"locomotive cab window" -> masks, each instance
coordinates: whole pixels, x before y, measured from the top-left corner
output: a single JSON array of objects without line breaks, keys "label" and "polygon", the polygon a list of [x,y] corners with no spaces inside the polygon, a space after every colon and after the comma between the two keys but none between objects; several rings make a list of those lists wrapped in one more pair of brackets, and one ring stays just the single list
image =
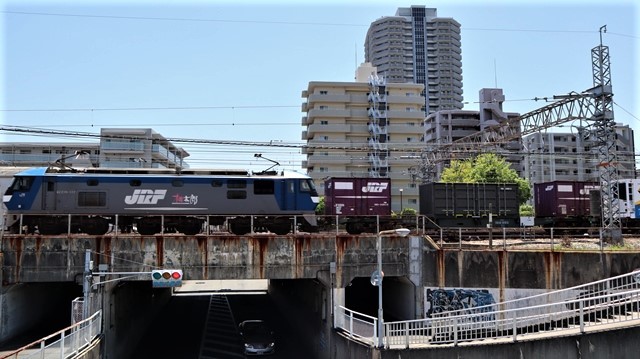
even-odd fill
[{"label": "locomotive cab window", "polygon": [[267,195],[274,194],[274,181],[272,180],[255,180],[254,183],[254,194],[259,195]]},{"label": "locomotive cab window", "polygon": [[12,185],[7,192],[7,194],[11,194],[8,192],[19,191],[28,191],[30,190],[33,183],[34,179],[33,177],[16,177]]},{"label": "locomotive cab window", "polygon": [[214,187],[222,187],[223,183],[221,180],[214,180],[211,182],[211,186]]},{"label": "locomotive cab window", "polygon": [[301,192],[314,192],[316,191],[315,186],[312,180],[304,180],[300,182],[300,188]]},{"label": "locomotive cab window", "polygon": [[173,180],[172,182],[172,186],[175,187],[183,187],[184,183],[182,180]]}]

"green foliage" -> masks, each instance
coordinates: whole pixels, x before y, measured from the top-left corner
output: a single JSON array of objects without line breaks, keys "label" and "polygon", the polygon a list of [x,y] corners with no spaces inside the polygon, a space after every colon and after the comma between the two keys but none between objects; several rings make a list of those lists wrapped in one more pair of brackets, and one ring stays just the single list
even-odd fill
[{"label": "green foliage", "polygon": [[492,153],[488,153],[477,156],[476,158],[464,160],[454,160],[443,172],[441,178],[441,182],[483,183],[514,183],[518,184],[519,190],[519,203],[525,203],[531,196],[531,188],[529,183],[523,178],[519,177],[516,171],[511,168],[504,158]]},{"label": "green foliage", "polygon": [[318,204],[316,207],[315,212],[318,215],[324,215],[325,205],[325,197],[323,196],[321,196]]},{"label": "green foliage", "polygon": [[520,216],[534,216],[534,213],[533,206],[528,204],[521,204],[519,210]]}]

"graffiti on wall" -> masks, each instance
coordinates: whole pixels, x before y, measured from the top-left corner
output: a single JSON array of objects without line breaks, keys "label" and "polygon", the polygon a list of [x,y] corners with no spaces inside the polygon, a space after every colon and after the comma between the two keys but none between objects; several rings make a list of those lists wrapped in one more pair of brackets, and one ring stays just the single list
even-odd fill
[{"label": "graffiti on wall", "polygon": [[[437,313],[495,304],[494,296],[488,290],[484,289],[427,289],[426,296],[427,307],[429,307],[426,313],[427,317],[431,317],[432,313]],[[486,311],[491,311],[488,307]]]}]

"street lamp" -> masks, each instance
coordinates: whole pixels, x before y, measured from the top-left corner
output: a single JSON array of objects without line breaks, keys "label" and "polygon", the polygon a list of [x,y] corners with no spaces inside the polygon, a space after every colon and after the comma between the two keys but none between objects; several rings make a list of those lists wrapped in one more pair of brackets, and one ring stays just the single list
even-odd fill
[{"label": "street lamp", "polygon": [[400,215],[402,215],[403,209],[403,188],[401,188],[399,189],[400,195]]},{"label": "street lamp", "polygon": [[410,232],[410,230],[406,228],[401,228],[397,229],[380,231],[377,236],[377,270],[372,277],[372,284],[378,286],[378,324],[377,337],[378,341],[377,346],[380,348],[384,347],[383,338],[383,314],[382,291],[382,282],[383,278],[382,265],[382,237],[389,235],[398,235],[405,238]]}]

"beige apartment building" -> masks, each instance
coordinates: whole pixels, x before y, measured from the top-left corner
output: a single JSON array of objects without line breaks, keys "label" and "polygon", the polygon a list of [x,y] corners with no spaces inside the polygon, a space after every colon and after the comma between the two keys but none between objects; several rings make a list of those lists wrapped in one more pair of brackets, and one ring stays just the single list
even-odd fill
[{"label": "beige apartment building", "polygon": [[421,109],[424,105],[424,99],[421,95],[424,85],[409,83],[387,83],[384,78],[376,76],[376,68],[365,63],[357,70],[355,82],[310,82],[307,89],[301,93],[305,101],[302,105],[302,111],[307,114],[301,119],[305,129],[302,133],[302,139],[307,141],[307,147],[302,151],[307,156],[302,166],[314,180],[321,194],[324,194],[324,180],[333,177],[350,177],[391,178],[392,210],[397,213],[403,208],[411,208],[418,209],[418,183],[412,183],[410,173],[419,164],[415,158],[419,156],[424,144],[420,141],[424,131],[423,123],[425,114]]}]

